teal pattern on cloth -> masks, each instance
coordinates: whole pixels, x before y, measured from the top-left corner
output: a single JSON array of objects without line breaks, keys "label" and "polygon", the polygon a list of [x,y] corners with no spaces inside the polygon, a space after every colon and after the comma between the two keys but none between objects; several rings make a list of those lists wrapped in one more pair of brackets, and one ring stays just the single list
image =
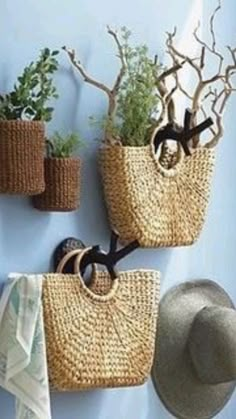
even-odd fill
[{"label": "teal pattern on cloth", "polygon": [[43,275],[34,275],[10,274],[7,282],[4,288],[0,303],[0,385],[11,393],[16,397],[16,419],[51,419],[50,397],[47,368],[45,339],[42,306],[41,302]]}]

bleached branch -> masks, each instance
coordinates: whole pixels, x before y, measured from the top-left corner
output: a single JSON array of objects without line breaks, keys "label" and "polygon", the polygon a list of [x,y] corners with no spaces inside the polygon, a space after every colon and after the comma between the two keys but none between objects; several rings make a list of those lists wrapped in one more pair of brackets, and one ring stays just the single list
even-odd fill
[{"label": "bleached branch", "polygon": [[72,64],[79,72],[83,78],[85,82],[92,85],[101,90],[107,95],[108,99],[108,120],[109,122],[105,130],[105,137],[110,143],[113,139],[109,137],[109,126],[112,125],[115,114],[117,103],[117,96],[121,83],[126,71],[126,65],[125,58],[122,46],[119,40],[118,34],[107,25],[107,31],[109,35],[111,35],[114,40],[117,47],[118,52],[118,56],[121,62],[121,66],[112,88],[110,88],[103,83],[94,79],[87,72],[80,61],[76,58],[75,51],[65,46],[64,45],[63,49],[67,54]]}]

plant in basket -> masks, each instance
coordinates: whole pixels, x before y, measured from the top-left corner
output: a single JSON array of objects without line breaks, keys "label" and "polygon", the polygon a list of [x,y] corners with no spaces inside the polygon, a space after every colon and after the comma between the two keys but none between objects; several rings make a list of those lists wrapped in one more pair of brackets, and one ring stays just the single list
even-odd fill
[{"label": "plant in basket", "polygon": [[[158,114],[158,106],[160,102],[156,87],[156,76],[160,71],[162,66],[156,60],[155,64],[150,56],[149,49],[145,44],[136,46],[131,45],[131,33],[127,28],[122,27],[119,33],[114,32],[109,26],[108,31],[115,41],[118,51],[118,56],[121,61],[121,68],[112,88],[110,89],[100,83],[96,86],[108,93],[109,101],[109,106],[107,115],[98,120],[94,117],[90,117],[91,123],[104,129],[104,143],[119,144],[126,146],[143,146],[149,143],[149,133],[154,127],[155,121],[154,117]],[[74,51],[64,47],[68,54],[72,62],[76,65],[80,72],[84,70],[80,63],[75,60]]]},{"label": "plant in basket", "polygon": [[[196,241],[201,232],[206,215],[210,192],[215,156],[215,148],[223,134],[222,116],[230,96],[234,89],[232,77],[236,70],[236,48],[228,47],[230,61],[218,50],[215,33],[215,22],[217,14],[221,7],[220,2],[210,17],[209,26],[211,39],[208,43],[199,38],[198,27],[194,30],[193,36],[199,45],[200,53],[198,57],[190,57],[175,46],[176,31],[167,34],[166,47],[171,63],[169,68],[161,68],[156,59],[149,59],[147,48],[134,48],[130,46],[130,33],[123,29],[120,34],[108,28],[108,32],[114,39],[117,46],[121,67],[114,84],[111,88],[89,76],[76,55],[74,50],[64,47],[72,63],[82,76],[86,82],[102,90],[108,96],[108,112],[103,122],[104,132],[103,143],[100,154],[101,169],[105,195],[111,225],[117,230],[122,241],[128,242],[137,239],[142,247],[163,247],[189,245]],[[176,120],[177,93],[186,96],[189,108],[185,114],[184,124]],[[181,67],[189,67],[195,76],[195,85],[190,92],[185,86],[181,73]],[[200,133],[207,127],[209,135],[207,141],[200,141]],[[171,138],[176,141],[177,146],[174,151],[167,140]],[[170,89],[167,78],[172,80]],[[214,59],[215,67],[209,57]]]},{"label": "plant in basket", "polygon": [[41,51],[38,60],[29,64],[18,78],[11,92],[0,95],[0,193],[31,195],[40,193],[45,189],[44,176],[44,168],[43,164],[45,148],[44,122],[50,121],[53,113],[53,107],[47,105],[50,100],[58,97],[53,81],[53,76],[58,68],[58,62],[56,57],[59,51],[50,51],[47,47]]},{"label": "plant in basket", "polygon": [[42,211],[72,211],[77,209],[79,205],[80,191],[80,184],[81,162],[80,158],[73,156],[81,144],[80,136],[76,133],[72,133],[64,136],[56,132],[52,137],[46,140],[47,148],[47,155],[44,162],[45,176],[45,182],[46,186],[44,192],[33,197],[33,203],[34,207]]}]

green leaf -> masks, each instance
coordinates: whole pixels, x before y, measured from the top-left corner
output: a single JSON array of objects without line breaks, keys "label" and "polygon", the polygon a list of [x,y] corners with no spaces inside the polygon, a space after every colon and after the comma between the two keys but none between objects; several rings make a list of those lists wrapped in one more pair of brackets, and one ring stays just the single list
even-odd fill
[{"label": "green leaf", "polygon": [[31,107],[27,107],[25,110],[25,113],[31,115],[32,117],[35,113],[35,112]]},{"label": "green leaf", "polygon": [[49,48],[45,48],[43,51],[44,58],[45,57],[51,56],[50,55],[50,49]]}]

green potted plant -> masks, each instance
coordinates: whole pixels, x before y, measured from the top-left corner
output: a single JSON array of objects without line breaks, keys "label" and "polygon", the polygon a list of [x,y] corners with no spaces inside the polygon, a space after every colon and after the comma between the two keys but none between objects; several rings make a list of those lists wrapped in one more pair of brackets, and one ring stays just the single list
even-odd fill
[{"label": "green potted plant", "polygon": [[126,27],[122,27],[120,32],[115,32],[108,26],[108,34],[112,36],[115,41],[118,51],[118,56],[121,62],[121,67],[112,88],[107,87],[102,83],[98,82],[87,75],[81,63],[76,59],[74,50],[62,47],[67,53],[73,65],[77,68],[84,78],[85,81],[104,91],[108,96],[108,113],[100,119],[90,117],[91,123],[103,129],[104,133],[103,143],[106,145],[111,144],[117,144],[129,147],[146,146],[150,141],[150,133],[155,127],[156,122],[155,117],[158,113],[158,109],[160,102],[156,84],[157,82],[157,76],[161,67],[156,58],[153,60],[150,56],[149,48],[145,45],[132,46],[130,41],[131,33]]},{"label": "green potted plant", "polygon": [[47,155],[44,162],[45,176],[45,182],[46,186],[44,192],[33,197],[33,203],[34,207],[42,211],[53,211],[62,212],[75,210],[79,207],[80,197],[80,186],[81,164],[81,160],[79,157],[75,157],[74,154],[82,143],[78,134],[74,133],[63,136],[57,132],[52,137],[46,140],[47,146]]},{"label": "green potted plant", "polygon": [[53,75],[58,68],[58,63],[56,57],[59,51],[50,51],[47,47],[41,51],[38,61],[29,64],[18,78],[13,90],[9,93],[0,95],[0,193],[31,195],[40,193],[45,189],[43,161],[44,163],[45,144],[44,123],[50,121],[52,116],[53,107],[48,106],[48,101],[53,98],[57,98],[56,88],[53,83]]},{"label": "green potted plant", "polygon": [[[117,32],[107,26],[108,33],[114,41],[117,51],[117,56],[120,62],[120,68],[112,86],[110,87],[88,75],[86,70],[77,58],[74,50],[64,46],[63,48],[72,64],[87,83],[99,89],[105,93],[108,99],[108,107],[107,114],[99,119],[92,117],[90,119],[92,123],[102,129],[104,133],[100,155],[100,161],[108,213],[111,223],[118,231],[122,239],[120,224],[127,225],[127,215],[131,212],[125,213],[129,206],[124,204],[130,197],[127,193],[125,176],[127,172],[126,167],[132,159],[141,159],[149,151],[151,135],[156,126],[158,109],[161,99],[157,87],[157,78],[160,72],[161,65],[154,59],[150,57],[150,53],[146,45],[131,45],[131,33],[125,26]],[[113,203],[117,203],[116,208],[113,210]]]}]

